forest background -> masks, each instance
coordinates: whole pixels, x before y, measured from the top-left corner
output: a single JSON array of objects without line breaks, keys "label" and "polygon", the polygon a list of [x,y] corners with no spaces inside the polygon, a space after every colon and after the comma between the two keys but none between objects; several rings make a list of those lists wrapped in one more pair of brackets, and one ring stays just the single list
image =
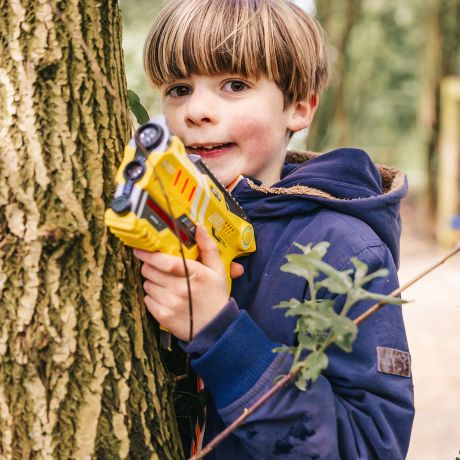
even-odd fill
[{"label": "forest background", "polygon": [[[436,219],[438,212],[438,184],[443,182],[439,166],[441,104],[440,99],[441,82],[448,76],[460,76],[460,0],[316,0],[294,0],[301,6],[319,18],[329,35],[333,65],[333,78],[329,87],[322,97],[315,121],[310,133],[303,132],[292,139],[292,147],[322,152],[341,146],[356,146],[367,150],[375,161],[402,168],[409,178],[410,192],[402,206],[403,222],[401,281],[407,280],[439,255],[444,249],[436,238]],[[453,298],[460,275],[460,264],[458,258],[406,293],[406,298],[414,300],[413,304],[405,307],[407,331],[412,354],[417,413],[408,459],[454,459],[460,448],[460,397],[458,391],[460,385],[458,331],[460,320],[459,300]],[[123,40],[128,87],[136,92],[151,116],[160,111],[159,96],[148,84],[143,73],[142,48],[149,26],[162,4],[161,0],[120,0],[124,24]],[[460,186],[458,182],[449,186],[458,194],[451,199],[457,200],[456,214],[460,214]],[[455,128],[456,146],[460,145],[460,130]]]}]

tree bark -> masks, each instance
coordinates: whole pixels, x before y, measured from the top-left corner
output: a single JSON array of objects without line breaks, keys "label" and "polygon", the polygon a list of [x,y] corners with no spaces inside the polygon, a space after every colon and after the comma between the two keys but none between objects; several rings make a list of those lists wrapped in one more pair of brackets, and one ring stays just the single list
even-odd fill
[{"label": "tree bark", "polygon": [[116,168],[121,161],[123,146],[129,136],[130,128],[121,45],[121,26],[117,2],[112,0],[0,0],[0,407],[0,458],[46,459],[133,458],[177,459],[182,457],[171,402],[171,380],[161,363],[154,332],[145,312],[138,268],[130,252],[109,234],[103,223],[104,206],[111,199]]}]

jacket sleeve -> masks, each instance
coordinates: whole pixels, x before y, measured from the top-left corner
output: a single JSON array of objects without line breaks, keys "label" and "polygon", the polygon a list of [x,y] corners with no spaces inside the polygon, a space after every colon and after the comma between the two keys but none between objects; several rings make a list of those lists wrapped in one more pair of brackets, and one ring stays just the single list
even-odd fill
[{"label": "jacket sleeve", "polygon": [[[400,306],[388,305],[362,323],[352,353],[348,354],[333,346],[328,350],[329,366],[307,391],[300,391],[291,383],[279,391],[247,419],[235,433],[250,456],[256,459],[403,459],[407,451],[413,417],[413,390],[411,378],[397,357],[409,357]],[[204,330],[189,345],[193,367],[210,391],[220,416],[226,425],[234,421],[242,412],[271,388],[275,379],[289,371],[292,359],[288,353],[273,353],[273,348],[281,345],[271,341],[245,311],[240,311],[234,302],[230,302],[218,318]],[[391,256],[385,246],[364,249],[357,257],[369,265],[369,272],[385,266],[390,268],[390,276],[372,281],[366,288],[374,292],[389,293],[398,285],[397,278]],[[354,318],[370,307],[373,303],[366,301],[355,305],[350,313]],[[343,299],[337,298],[336,308],[340,310]],[[378,357],[378,348],[383,351],[384,360]]]}]

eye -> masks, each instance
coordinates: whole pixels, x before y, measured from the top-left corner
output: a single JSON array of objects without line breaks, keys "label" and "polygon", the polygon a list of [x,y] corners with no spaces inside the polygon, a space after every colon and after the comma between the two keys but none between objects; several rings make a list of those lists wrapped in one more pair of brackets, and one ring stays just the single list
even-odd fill
[{"label": "eye", "polygon": [[191,89],[189,86],[183,85],[177,85],[170,88],[166,91],[166,95],[176,98],[187,96],[191,94]]},{"label": "eye", "polygon": [[240,80],[230,80],[224,84],[223,89],[226,91],[234,93],[238,93],[243,91],[249,88],[248,84]]}]

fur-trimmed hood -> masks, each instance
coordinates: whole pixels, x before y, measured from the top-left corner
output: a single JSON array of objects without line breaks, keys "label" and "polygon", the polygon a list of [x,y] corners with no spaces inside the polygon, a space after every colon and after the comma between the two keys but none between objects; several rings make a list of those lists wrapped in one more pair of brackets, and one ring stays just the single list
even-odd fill
[{"label": "fur-trimmed hood", "polygon": [[281,180],[270,187],[264,187],[256,180],[249,178],[245,181],[240,181],[232,193],[247,212],[251,219],[266,218],[312,212],[319,207],[324,207],[353,216],[365,222],[389,248],[397,266],[399,262],[399,242],[401,229],[399,212],[400,200],[407,194],[407,180],[404,174],[396,168],[376,165],[364,151],[352,148],[342,148],[323,154],[289,152],[282,173]]}]

